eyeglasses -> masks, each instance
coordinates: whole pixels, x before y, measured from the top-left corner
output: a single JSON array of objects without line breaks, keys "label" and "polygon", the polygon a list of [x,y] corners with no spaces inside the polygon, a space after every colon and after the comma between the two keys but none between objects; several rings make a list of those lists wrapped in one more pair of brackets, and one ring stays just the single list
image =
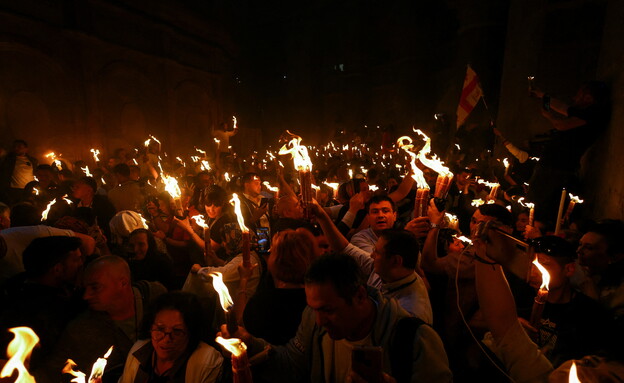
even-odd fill
[{"label": "eyeglasses", "polygon": [[540,253],[545,254],[550,256],[561,257],[567,257],[574,258],[575,254],[574,247],[569,243],[563,239],[558,237],[550,236],[543,236],[545,237],[540,237],[533,240],[532,243],[535,253]]},{"label": "eyeglasses", "polygon": [[173,328],[171,331],[166,331],[166,328],[162,327],[156,327],[151,329],[151,335],[154,340],[158,341],[162,339],[167,335],[169,335],[172,341],[178,341],[184,338],[187,334],[186,330]]}]

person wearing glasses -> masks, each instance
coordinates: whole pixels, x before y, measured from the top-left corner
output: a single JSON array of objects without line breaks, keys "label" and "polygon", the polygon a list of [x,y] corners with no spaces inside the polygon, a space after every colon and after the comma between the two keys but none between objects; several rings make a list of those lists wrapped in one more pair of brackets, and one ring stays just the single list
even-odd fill
[{"label": "person wearing glasses", "polygon": [[189,293],[179,292],[172,292],[161,296],[155,301],[144,318],[138,342],[134,344],[128,355],[120,383],[169,383],[188,382],[201,383],[216,382],[220,375],[223,359],[220,353],[213,347],[201,341],[202,315],[199,302],[195,296]]}]

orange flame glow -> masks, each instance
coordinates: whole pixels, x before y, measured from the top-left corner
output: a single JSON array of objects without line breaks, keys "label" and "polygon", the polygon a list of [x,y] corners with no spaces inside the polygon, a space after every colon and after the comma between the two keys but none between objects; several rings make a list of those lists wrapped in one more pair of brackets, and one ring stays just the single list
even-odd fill
[{"label": "orange flame glow", "polygon": [[48,215],[52,206],[53,205],[57,202],[55,198],[54,200],[49,203],[44,211],[42,212],[41,221],[43,221],[47,220]]},{"label": "orange flame glow", "polygon": [[181,191],[179,187],[177,179],[163,174],[162,177],[163,181],[165,184],[165,191],[166,191],[170,194],[172,198],[180,198],[181,194]]},{"label": "orange flame glow", "polygon": [[264,181],[263,183],[267,188],[269,190],[272,192],[278,192],[279,190],[279,188],[271,186],[268,181]]},{"label": "orange flame glow", "polygon": [[240,200],[237,194],[233,192],[232,197],[232,198],[229,202],[233,204],[238,223],[240,227],[242,232],[249,232],[249,229],[246,227],[241,209],[241,205]]},{"label": "orange flame glow", "polygon": [[209,227],[208,226],[205,221],[203,216],[201,215],[198,215],[191,217],[197,224],[199,226],[205,229]]},{"label": "orange flame glow", "polygon": [[486,203],[485,202],[483,199],[475,199],[471,201],[471,206],[476,207],[478,207]]},{"label": "orange flame glow", "polygon": [[86,167],[82,167],[81,169],[85,174],[88,177],[92,177],[93,175],[91,174],[88,166],[84,166]]},{"label": "orange flame glow", "polygon": [[213,278],[213,286],[216,292],[218,293],[221,305],[224,311],[228,312],[233,305],[233,301],[230,295],[227,287],[224,283],[222,277],[222,273],[218,272],[208,274]]},{"label": "orange flame glow", "polygon": [[424,147],[419,151],[418,156],[419,160],[426,166],[435,171],[441,176],[449,177],[453,177],[453,174],[448,167],[444,166],[444,162],[437,158],[438,157],[434,154],[430,160],[427,156],[431,151],[431,139],[419,129],[414,129],[415,132],[422,136],[425,143]]},{"label": "orange flame glow", "polygon": [[573,360],[571,367],[570,366],[569,378],[568,383],[581,383],[581,382],[577,374],[577,368],[575,363]]},{"label": "orange flame glow", "polygon": [[300,144],[302,138],[298,136],[291,133],[287,130],[287,133],[292,137],[291,141],[283,146],[279,151],[279,155],[291,154],[293,158],[294,166],[297,171],[312,171],[312,163],[308,154],[308,150],[306,146]]},{"label": "orange flame glow", "polygon": [[11,328],[9,331],[15,334],[15,338],[10,342],[7,348],[7,354],[10,358],[0,372],[0,378],[10,377],[16,369],[18,372],[18,376],[15,383],[35,383],[35,380],[33,376],[29,374],[24,364],[25,360],[29,357],[34,347],[39,341],[39,337],[35,334],[33,330],[27,327],[17,327],[15,328]]},{"label": "orange flame glow", "polygon": [[83,372],[75,370],[74,369],[77,365],[72,359],[68,359],[65,365],[62,370],[62,373],[72,375],[74,378],[69,382],[74,383],[85,383],[86,376]]},{"label": "orange flame glow", "polygon": [[239,339],[235,338],[226,339],[219,336],[215,340],[231,353],[235,356],[238,357],[244,353],[247,348],[244,342]]},{"label": "orange flame glow", "polygon": [[[415,162],[417,158],[417,154],[412,151],[414,146],[411,137],[407,136],[402,136],[397,140],[397,144],[399,148],[403,149],[411,158],[411,165],[413,173],[412,177],[416,183],[419,189],[429,189],[429,186],[426,181],[424,177],[424,173],[417,167]],[[407,144],[403,143],[407,140]]]},{"label": "orange flame glow", "polygon": [[550,276],[550,275],[546,269],[538,262],[537,257],[532,263],[537,267],[541,274],[542,278],[542,282],[540,286],[540,289],[544,289],[547,291],[549,290]]},{"label": "orange flame glow", "polygon": [[571,202],[578,203],[582,203],[585,202],[578,197],[580,196],[575,196],[570,193],[569,194],[569,195]]},{"label": "orange flame glow", "polygon": [[92,148],[90,151],[93,155],[94,160],[95,162],[99,162],[100,161],[98,155],[99,157],[100,151],[97,149]]},{"label": "orange flame glow", "polygon": [[114,346],[111,346],[107,352],[102,358],[98,358],[94,364],[92,368],[91,373],[88,380],[89,382],[100,381],[107,363],[107,359],[113,351]]}]

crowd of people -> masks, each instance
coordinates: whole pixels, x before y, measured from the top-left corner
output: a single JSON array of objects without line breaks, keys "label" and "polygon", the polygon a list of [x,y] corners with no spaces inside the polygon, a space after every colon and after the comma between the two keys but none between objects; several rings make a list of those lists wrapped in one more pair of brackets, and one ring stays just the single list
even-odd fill
[{"label": "crowd of people", "polygon": [[[434,197],[437,173],[420,163],[410,168],[410,155],[397,145],[391,131],[340,136],[327,145],[307,148],[312,157],[313,201],[306,201],[289,158],[270,152],[239,158],[224,145],[210,159],[204,154],[186,162],[161,154],[161,143],[154,139],[147,143],[144,151],[119,149],[106,161],[66,161],[59,157],[38,165],[24,140],[16,140],[0,164],[0,340],[4,350],[12,338],[9,327],[30,326],[41,339],[27,366],[38,382],[63,382],[63,367],[69,358],[84,372],[113,345],[102,382],[212,382],[232,380],[229,354],[215,342],[216,336],[240,338],[246,345],[255,382],[317,382],[370,381],[397,382],[502,381],[529,382],[567,381],[571,360],[577,360],[577,373],[583,382],[623,381],[621,341],[624,309],[624,222],[611,219],[589,220],[586,208],[567,212],[557,233],[551,192],[573,175],[583,150],[574,137],[592,133],[606,120],[596,107],[600,90],[595,84],[583,87],[569,110],[552,100],[553,110],[544,113],[556,130],[553,140],[577,146],[556,179],[539,181],[562,160],[550,151],[534,172],[522,168],[530,163],[529,154],[503,138],[496,128],[488,130],[516,159],[509,168],[491,157],[492,148],[473,154],[450,142],[444,153],[454,177],[448,194],[425,200],[426,214],[416,212],[418,186],[412,174],[421,170]],[[232,316],[239,326],[225,326],[225,315],[212,282],[218,271],[233,300]],[[537,311],[536,295],[544,279],[533,259],[549,272],[550,281],[546,298]],[[250,264],[244,262],[245,243],[239,217],[251,234]],[[365,352],[367,369],[363,370],[354,350]],[[240,218],[230,201],[234,192],[239,196]],[[479,178],[499,185],[493,193]],[[175,178],[179,194],[166,187]],[[522,201],[535,201],[534,212]],[[226,126],[220,137],[231,137]]]}]

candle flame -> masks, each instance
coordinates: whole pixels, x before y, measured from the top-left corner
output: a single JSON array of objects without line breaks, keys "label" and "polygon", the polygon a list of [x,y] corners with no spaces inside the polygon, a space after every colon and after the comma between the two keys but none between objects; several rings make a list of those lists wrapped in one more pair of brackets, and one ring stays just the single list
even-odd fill
[{"label": "candle flame", "polygon": [[[424,173],[417,167],[415,162],[417,158],[417,154],[412,151],[414,146],[412,138],[408,136],[401,136],[397,141],[397,145],[402,149],[410,156],[411,160],[410,164],[412,168],[413,173],[412,177],[416,183],[419,189],[429,189],[429,186],[426,181],[424,177]],[[403,143],[407,140],[407,144]]]},{"label": "candle flame", "polygon": [[200,153],[205,157],[206,157],[206,151],[204,151],[196,147],[195,150]]},{"label": "candle flame", "polygon": [[530,160],[539,161],[540,161],[540,158],[536,157],[529,157]]},{"label": "candle flame", "polygon": [[235,338],[226,339],[219,336],[215,340],[220,344],[236,357],[237,357],[243,354],[247,348],[244,342],[239,339]]},{"label": "candle flame", "polygon": [[509,160],[508,162],[508,158],[504,158],[503,161],[503,163],[505,167],[505,169],[508,169],[510,165]]},{"label": "candle flame", "polygon": [[228,172],[225,172],[224,175],[225,180],[228,182],[230,182],[230,180],[231,180],[229,175]]},{"label": "candle flame", "polygon": [[72,375],[74,378],[69,382],[74,383],[85,383],[85,381],[86,375],[80,371],[74,370],[74,369],[77,365],[72,359],[68,359],[65,365],[62,370],[62,373]]},{"label": "candle flame", "polygon": [[585,202],[578,197],[580,196],[574,196],[573,194],[569,193],[569,195],[571,202],[578,203],[582,203]]},{"label": "candle flame", "polygon": [[237,128],[237,120],[236,116],[234,116],[232,117],[233,123],[233,129],[236,130]]},{"label": "candle flame", "polygon": [[148,229],[149,227],[148,223],[147,222],[143,216],[139,213],[139,218],[140,216],[143,226],[143,228]]},{"label": "candle flame", "polygon": [[162,176],[163,181],[165,185],[165,191],[166,191],[170,194],[172,198],[180,198],[181,194],[181,191],[179,187],[177,179],[174,178],[164,174]]},{"label": "candle flame", "polygon": [[228,312],[233,305],[234,304],[227,287],[224,283],[222,277],[222,273],[218,272],[208,274],[213,278],[213,286],[216,292],[218,293],[221,305],[224,311]]},{"label": "candle flame", "polygon": [[548,272],[538,261],[537,256],[534,261],[532,263],[537,267],[541,274],[542,278],[542,282],[540,286],[540,289],[544,289],[548,291],[549,289],[550,278],[550,274]]},{"label": "candle flame", "polygon": [[491,188],[498,187],[500,186],[500,184],[495,182],[491,182],[481,179],[480,178],[477,182]]},{"label": "candle flame", "polygon": [[41,220],[42,222],[46,220],[47,220],[48,215],[52,206],[53,205],[57,202],[55,198],[54,200],[49,203],[46,208],[42,213]]},{"label": "candle flame", "polygon": [[178,156],[177,158],[176,156],[176,160],[184,166],[182,167],[186,167],[186,165],[184,161]]},{"label": "candle flame", "polygon": [[7,348],[7,354],[10,358],[0,372],[0,378],[10,377],[16,369],[18,372],[18,376],[15,383],[35,383],[35,379],[29,373],[24,365],[25,360],[29,357],[34,347],[39,341],[39,337],[35,334],[33,330],[27,327],[15,327],[8,330],[15,335],[14,339],[10,342]]},{"label": "candle flame", "polygon": [[[369,190],[373,192],[374,192],[378,190],[379,190],[378,186],[374,185],[369,185]],[[312,185],[313,189],[315,186],[316,185]]]},{"label": "candle flame", "polygon": [[56,167],[60,170],[62,169],[62,162],[60,160],[56,159],[55,161],[54,159],[54,163]]},{"label": "candle flame", "polygon": [[471,206],[476,207],[478,207],[484,204],[486,202],[482,199],[475,199],[471,201]]},{"label": "candle flame", "polygon": [[336,196],[336,194],[340,185],[338,184],[340,183],[330,183],[326,181],[323,182],[323,183],[333,189],[334,193],[334,196]]},{"label": "candle flame", "polygon": [[210,171],[211,169],[211,168],[208,161],[206,160],[202,160],[201,163],[200,167],[202,171]]},{"label": "candle flame", "polygon": [[279,155],[291,154],[293,159],[295,169],[298,171],[312,171],[312,163],[308,154],[308,150],[306,146],[300,144],[302,138],[298,136],[291,133],[287,130],[286,132],[292,137],[290,141],[282,147],[279,151]]},{"label": "candle flame", "polygon": [[577,374],[577,368],[575,362],[574,360],[570,368],[569,377],[568,383],[581,383],[581,382]]},{"label": "candle flame", "polygon": [[199,161],[200,157],[198,156],[192,156],[190,157],[193,162],[195,163]]},{"label": "candle flame", "polygon": [[98,155],[99,157],[100,151],[97,149],[92,148],[90,151],[93,155],[94,160],[95,162],[99,162],[100,161]]},{"label": "candle flame", "polygon": [[69,199],[67,194],[65,194],[62,198],[64,201],[70,205],[73,204],[73,203],[74,202]]},{"label": "candle flame", "polygon": [[241,204],[238,196],[236,193],[232,193],[232,198],[229,202],[233,204],[238,223],[241,229],[241,231],[246,233],[250,230],[246,227],[241,209]]},{"label": "candle flame", "polygon": [[205,229],[209,227],[208,226],[205,221],[204,217],[201,215],[197,215],[190,218],[194,219],[197,225]]},{"label": "candle flame", "polygon": [[279,190],[279,188],[271,186],[268,181],[264,181],[263,183],[267,188],[269,190],[272,192],[278,192]]},{"label": "candle flame", "polygon": [[37,196],[40,195],[40,190],[36,187],[34,187],[33,190],[36,196],[37,194]]},{"label": "candle flame", "polygon": [[51,152],[43,156],[50,159],[54,161],[56,158],[56,154],[53,152]]},{"label": "candle flame", "polygon": [[453,238],[456,238],[465,243],[469,243],[467,244],[471,245],[474,243],[470,239],[464,236],[461,236],[453,235]]},{"label": "candle flame", "polygon": [[437,155],[433,154],[433,156],[430,160],[427,156],[431,151],[431,139],[419,129],[413,130],[424,138],[425,144],[418,154],[418,158],[424,165],[437,172],[441,176],[449,177],[453,177],[453,174],[448,167],[444,166],[444,162],[438,159]]},{"label": "candle flame", "polygon": [[138,165],[138,163],[134,157],[132,160],[134,164],[134,165]]},{"label": "candle flame", "polygon": [[111,346],[103,357],[97,359],[92,368],[91,373],[89,377],[88,382],[100,381],[107,363],[107,359],[113,351],[114,346]]},{"label": "candle flame", "polygon": [[532,209],[535,207],[534,203],[526,202],[525,204],[524,199],[526,198],[522,197],[520,198],[519,198],[517,202],[522,206],[527,208]]},{"label": "candle flame", "polygon": [[91,177],[93,176],[90,172],[88,166],[84,166],[86,167],[82,167],[81,169],[85,174],[87,177]]}]

